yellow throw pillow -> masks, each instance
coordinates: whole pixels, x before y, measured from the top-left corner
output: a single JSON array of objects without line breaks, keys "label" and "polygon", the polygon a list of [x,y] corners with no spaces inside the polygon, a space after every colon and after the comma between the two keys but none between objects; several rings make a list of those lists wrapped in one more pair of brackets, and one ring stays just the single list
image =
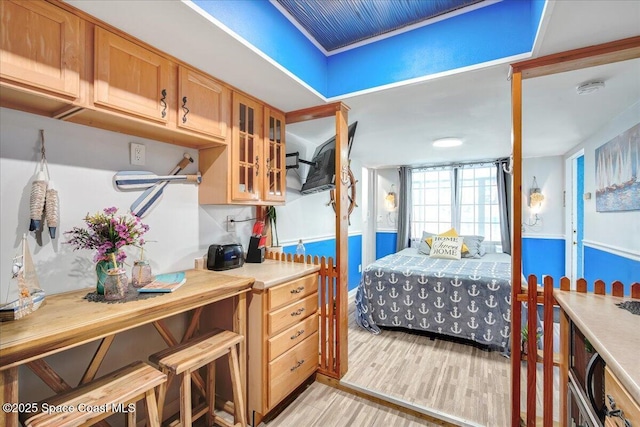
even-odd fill
[{"label": "yellow throw pillow", "polygon": [[[451,229],[438,235],[438,237],[460,237],[454,227]],[[432,237],[427,237],[426,242],[431,249],[432,246]],[[466,244],[462,243],[462,252],[468,252],[469,250]]]}]

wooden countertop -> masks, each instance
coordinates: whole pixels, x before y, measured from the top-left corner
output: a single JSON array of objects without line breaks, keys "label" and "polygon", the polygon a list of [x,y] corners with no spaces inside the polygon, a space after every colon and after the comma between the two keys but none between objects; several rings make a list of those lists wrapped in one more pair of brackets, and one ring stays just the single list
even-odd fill
[{"label": "wooden countertop", "polygon": [[261,263],[244,263],[243,267],[217,272],[222,274],[239,277],[254,278],[255,282],[252,289],[262,290],[320,271],[320,266],[312,264],[289,262],[270,260],[268,259]]},{"label": "wooden countertop", "polygon": [[151,298],[121,303],[90,302],[83,298],[92,288],[47,296],[43,305],[35,312],[20,320],[0,323],[0,371],[14,366],[126,330],[180,313],[249,291],[253,282],[252,278],[233,277],[206,270],[187,270],[186,275],[186,283],[172,293],[163,293]]},{"label": "wooden countertop", "polygon": [[554,290],[554,296],[559,304],[606,362],[607,365],[624,386],[636,402],[640,404],[640,317],[620,308],[614,304],[630,299],[617,297],[565,291]]}]

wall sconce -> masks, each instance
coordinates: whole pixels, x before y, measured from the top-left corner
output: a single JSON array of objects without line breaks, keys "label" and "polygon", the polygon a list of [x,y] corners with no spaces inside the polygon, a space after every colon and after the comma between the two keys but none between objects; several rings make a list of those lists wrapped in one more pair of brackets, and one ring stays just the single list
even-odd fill
[{"label": "wall sconce", "polygon": [[389,191],[386,195],[384,199],[384,205],[386,210],[391,211],[395,210],[397,205],[397,198],[396,194],[393,190],[394,188],[394,184],[392,184],[391,187],[391,191]]},{"label": "wall sconce", "polygon": [[534,213],[540,213],[541,205],[544,199],[544,195],[542,194],[540,189],[537,183],[536,177],[534,176],[532,185],[530,189],[529,200],[529,206]]}]

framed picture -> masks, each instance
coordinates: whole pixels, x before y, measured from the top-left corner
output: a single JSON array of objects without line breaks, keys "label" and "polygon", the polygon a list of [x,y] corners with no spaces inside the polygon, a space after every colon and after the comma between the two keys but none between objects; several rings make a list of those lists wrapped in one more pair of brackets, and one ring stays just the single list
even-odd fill
[{"label": "framed picture", "polygon": [[608,212],[640,210],[640,122],[634,126],[609,141],[595,150],[596,202],[596,212]]}]

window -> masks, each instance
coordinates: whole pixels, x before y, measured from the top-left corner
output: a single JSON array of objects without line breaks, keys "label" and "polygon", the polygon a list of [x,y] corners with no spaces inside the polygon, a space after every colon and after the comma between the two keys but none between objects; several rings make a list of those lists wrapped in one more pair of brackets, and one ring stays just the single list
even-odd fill
[{"label": "window", "polygon": [[453,227],[462,235],[480,235],[485,237],[485,241],[501,242],[499,204],[498,199],[495,166],[487,166],[475,167],[467,166],[441,169],[414,170],[412,176],[412,207],[411,238],[421,238],[423,230],[433,233],[441,233]]}]

